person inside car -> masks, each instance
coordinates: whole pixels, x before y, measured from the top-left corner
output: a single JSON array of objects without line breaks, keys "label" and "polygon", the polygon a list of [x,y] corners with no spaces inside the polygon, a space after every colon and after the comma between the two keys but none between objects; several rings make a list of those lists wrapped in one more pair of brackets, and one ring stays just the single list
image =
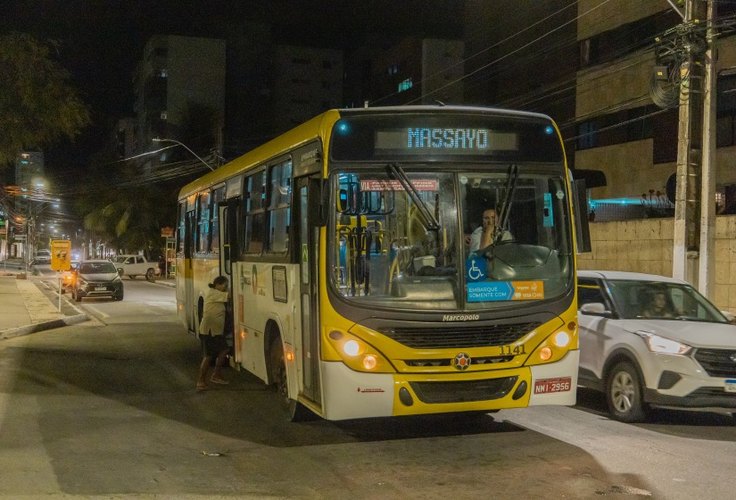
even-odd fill
[{"label": "person inside car", "polygon": [[676,316],[674,310],[670,304],[664,291],[656,291],[651,296],[650,302],[642,312],[642,316],[648,318],[673,318]]}]

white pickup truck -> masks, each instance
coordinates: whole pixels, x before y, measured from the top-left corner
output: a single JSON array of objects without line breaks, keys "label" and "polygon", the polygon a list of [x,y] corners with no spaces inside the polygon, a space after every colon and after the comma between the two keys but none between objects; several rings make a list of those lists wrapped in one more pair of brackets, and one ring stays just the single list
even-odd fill
[{"label": "white pickup truck", "polygon": [[160,274],[160,270],[157,262],[147,261],[145,257],[141,255],[118,255],[114,260],[114,265],[118,268],[121,275],[134,279],[138,276],[144,276],[149,281],[154,281],[156,276]]}]

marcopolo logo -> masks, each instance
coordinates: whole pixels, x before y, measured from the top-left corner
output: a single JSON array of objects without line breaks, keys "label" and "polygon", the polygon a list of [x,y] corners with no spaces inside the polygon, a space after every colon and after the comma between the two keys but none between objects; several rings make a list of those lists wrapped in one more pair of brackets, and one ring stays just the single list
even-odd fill
[{"label": "marcopolo logo", "polygon": [[479,314],[444,314],[442,320],[443,322],[464,321],[476,321],[480,319]]}]

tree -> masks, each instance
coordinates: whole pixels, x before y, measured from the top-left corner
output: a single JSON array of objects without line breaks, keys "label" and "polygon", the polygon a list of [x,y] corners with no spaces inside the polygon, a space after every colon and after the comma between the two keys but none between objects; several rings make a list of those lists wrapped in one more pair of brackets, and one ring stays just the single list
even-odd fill
[{"label": "tree", "polygon": [[65,137],[73,140],[90,121],[89,110],[77,95],[71,84],[69,73],[57,62],[50,57],[50,48],[55,48],[54,43],[44,44],[27,34],[15,32],[0,36],[0,131],[0,168],[15,158],[18,152],[24,149],[47,146]]}]

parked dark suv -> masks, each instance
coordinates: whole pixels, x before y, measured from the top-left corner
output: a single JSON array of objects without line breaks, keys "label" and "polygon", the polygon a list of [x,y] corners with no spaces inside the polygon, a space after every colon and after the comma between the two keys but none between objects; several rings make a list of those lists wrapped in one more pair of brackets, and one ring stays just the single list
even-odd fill
[{"label": "parked dark suv", "polygon": [[123,300],[124,292],[124,288],[122,280],[115,265],[110,260],[86,260],[80,262],[77,269],[73,287],[72,288],[72,296],[77,302],[81,301],[83,297],[101,297],[108,296],[116,300]]}]

